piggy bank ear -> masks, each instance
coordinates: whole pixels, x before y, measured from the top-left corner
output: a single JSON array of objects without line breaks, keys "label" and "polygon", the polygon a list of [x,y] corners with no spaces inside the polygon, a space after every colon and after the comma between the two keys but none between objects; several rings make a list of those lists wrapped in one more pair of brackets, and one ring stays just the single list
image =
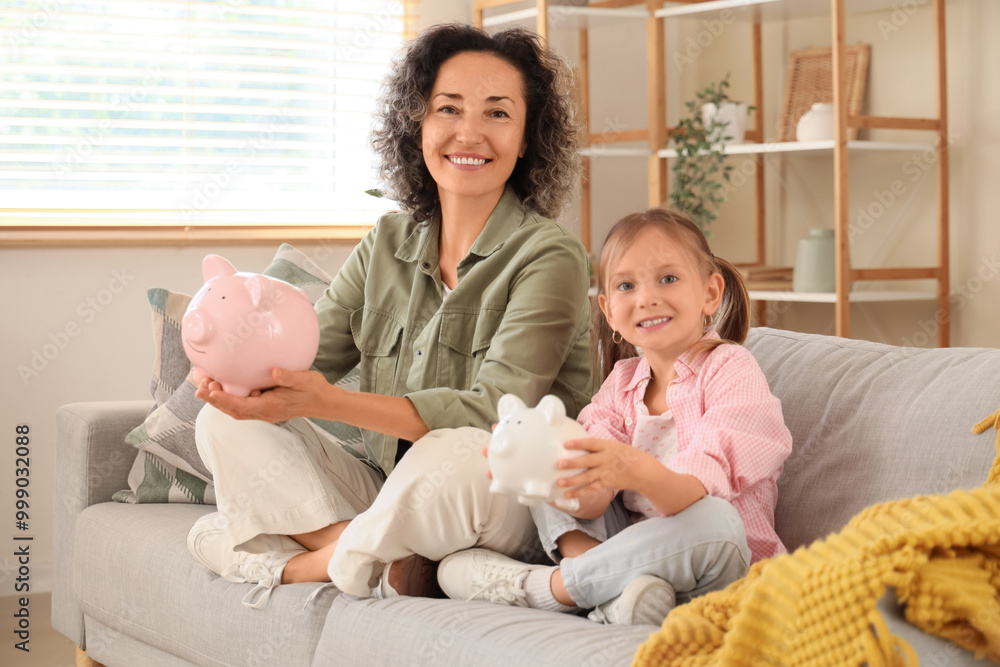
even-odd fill
[{"label": "piggy bank ear", "polygon": [[202,267],[203,271],[203,280],[206,282],[211,279],[217,277],[235,274],[237,272],[235,268],[229,261],[218,255],[209,255],[204,258]]},{"label": "piggy bank ear", "polygon": [[562,402],[558,397],[551,395],[547,395],[541,399],[537,408],[542,412],[546,419],[547,423],[551,424],[555,424],[562,421],[566,416],[565,408]]},{"label": "piggy bank ear", "polygon": [[501,419],[516,411],[526,409],[526,406],[520,398],[512,394],[505,394],[500,399],[498,403],[498,414]]},{"label": "piggy bank ear", "polygon": [[[266,277],[262,275],[256,274],[247,279],[245,285],[250,295],[252,306],[258,310],[265,301],[264,297],[269,285]],[[270,308],[264,308],[266,311]]]}]

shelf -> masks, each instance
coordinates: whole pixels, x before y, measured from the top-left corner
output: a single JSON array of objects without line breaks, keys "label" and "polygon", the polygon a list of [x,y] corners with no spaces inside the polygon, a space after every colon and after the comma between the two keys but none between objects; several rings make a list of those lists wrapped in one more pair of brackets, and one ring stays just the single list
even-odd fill
[{"label": "shelf", "polygon": [[[748,143],[740,144],[730,144],[725,147],[725,153],[730,155],[745,154],[792,153],[820,154],[825,153],[832,154],[834,146],[834,140],[799,142]],[[922,152],[926,150],[934,150],[934,144],[927,143],[870,141],[848,141],[848,149],[852,151],[881,151]],[[662,149],[657,152],[658,157],[671,158],[678,156],[675,149]]]},{"label": "shelf", "polygon": [[[545,38],[556,31],[580,30],[580,79],[585,82],[584,117],[589,117],[590,48],[587,30],[614,24],[634,25],[645,22],[648,101],[646,130],[631,130],[605,143],[594,142],[579,153],[589,159],[601,158],[645,159],[647,163],[649,201],[662,202],[669,191],[670,158],[678,157],[671,143],[664,140],[668,81],[679,73],[668,67],[669,54],[665,54],[668,28],[698,34],[693,38],[705,47],[703,37],[733,41],[726,28],[735,23],[750,34],[754,99],[763,107],[765,46],[764,22],[783,33],[789,20],[809,20],[817,25],[801,25],[813,32],[828,22],[834,48],[846,53],[848,24],[887,18],[905,2],[898,0],[668,0],[664,3],[646,3],[639,0],[606,1],[597,6],[580,0],[474,0],[476,23],[486,27],[517,25],[541,31]],[[895,135],[879,133],[884,130],[933,132],[933,138],[913,136],[922,141],[847,141],[845,146],[833,141],[740,143],[725,146],[724,154],[749,156],[738,161],[748,161],[772,154],[809,157],[809,161],[798,161],[795,166],[826,175],[832,168],[834,225],[844,236],[850,232],[849,179],[859,154],[881,153],[901,161],[915,155],[933,155],[938,177],[937,234],[938,257],[936,266],[896,272],[874,269],[852,285],[859,287],[842,294],[793,292],[788,281],[758,281],[749,292],[751,299],[764,302],[805,302],[833,304],[837,336],[850,337],[851,303],[937,303],[938,317],[949,318],[951,310],[948,294],[949,260],[942,247],[949,235],[949,152],[935,150],[937,142],[946,142],[947,102],[945,0],[918,0],[919,9],[933,14],[933,39],[922,40],[935,55],[935,66],[919,84],[937,86],[938,118],[887,117],[849,113],[847,119],[857,129],[873,130],[879,140]],[[758,169],[755,176],[754,263],[767,265],[765,170]],[[581,235],[589,250],[591,230],[591,190],[588,180],[582,184]],[[836,249],[836,264],[851,275],[850,243]],[[935,290],[925,285],[884,285],[894,289],[876,289],[891,278],[936,282]],[[949,345],[949,327],[938,327],[938,346]],[[836,163],[842,145],[852,159]],[[783,50],[783,44],[767,44],[768,53]],[[761,141],[767,136],[759,129],[748,136]],[[669,19],[686,19],[682,25],[670,25]]]},{"label": "shelf", "polygon": [[620,147],[613,147],[605,145],[599,147],[595,145],[579,150],[580,156],[593,158],[600,157],[648,157],[652,155],[651,149],[647,147],[638,148]]},{"label": "shelf", "polygon": [[[849,301],[853,303],[881,302],[934,301],[937,297],[936,293],[931,291],[875,290],[859,290],[849,292]],[[836,303],[836,294],[832,292],[826,293],[781,291],[767,290],[748,290],[750,301],[782,301],[787,302]],[[591,287],[588,292],[590,297],[597,298],[598,291],[596,287]]]},{"label": "shelf", "polygon": [[[624,22],[632,22],[649,18],[649,10],[641,7],[614,8],[582,7],[558,5],[550,5],[548,11],[549,29],[588,29],[602,27]],[[483,17],[483,27],[489,29],[512,23],[531,29],[535,27],[538,15],[538,7],[529,7],[524,9],[503,11]]]},{"label": "shelf", "polygon": [[[736,21],[780,21],[804,18],[827,17],[831,15],[830,0],[715,0],[708,2],[693,4],[677,4],[665,7],[655,12],[654,16],[658,18],[672,18],[695,17],[711,20],[720,20],[727,24]],[[899,0],[845,0],[845,12],[856,13],[890,10],[899,5]]]},{"label": "shelf", "polygon": [[[927,291],[878,290],[860,290],[849,292],[849,299],[850,303],[873,302],[932,301],[937,299],[937,292]],[[749,290],[750,300],[825,303],[836,303],[836,293],[832,292],[827,293],[755,290]]]}]

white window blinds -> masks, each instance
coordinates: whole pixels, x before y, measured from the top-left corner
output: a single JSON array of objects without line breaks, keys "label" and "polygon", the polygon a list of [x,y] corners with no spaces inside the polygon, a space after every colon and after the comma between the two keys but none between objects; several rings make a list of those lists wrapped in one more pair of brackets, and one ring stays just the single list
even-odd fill
[{"label": "white window blinds", "polygon": [[63,225],[175,225],[370,224],[392,204],[364,193],[376,186],[368,137],[375,96],[390,59],[403,43],[409,9],[405,3],[374,0],[107,0],[100,2],[6,0],[0,14],[0,224]]}]

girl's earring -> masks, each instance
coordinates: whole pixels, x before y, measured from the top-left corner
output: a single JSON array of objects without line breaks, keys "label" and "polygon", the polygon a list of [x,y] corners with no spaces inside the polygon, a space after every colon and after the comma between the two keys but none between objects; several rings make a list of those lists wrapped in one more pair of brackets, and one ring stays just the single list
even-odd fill
[{"label": "girl's earring", "polygon": [[[616,344],[620,344],[623,342],[623,338],[620,333],[613,329],[612,342]],[[618,336],[617,340],[616,341],[615,336]]]}]

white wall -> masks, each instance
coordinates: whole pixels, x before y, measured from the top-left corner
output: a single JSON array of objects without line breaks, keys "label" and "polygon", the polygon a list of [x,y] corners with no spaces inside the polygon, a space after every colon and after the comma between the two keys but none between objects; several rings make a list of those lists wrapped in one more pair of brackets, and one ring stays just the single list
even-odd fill
[{"label": "white wall", "polygon": [[418,18],[416,27],[418,31],[437,23],[456,21],[471,23],[473,19],[472,2],[468,0],[423,0],[420,4],[418,11]]}]

